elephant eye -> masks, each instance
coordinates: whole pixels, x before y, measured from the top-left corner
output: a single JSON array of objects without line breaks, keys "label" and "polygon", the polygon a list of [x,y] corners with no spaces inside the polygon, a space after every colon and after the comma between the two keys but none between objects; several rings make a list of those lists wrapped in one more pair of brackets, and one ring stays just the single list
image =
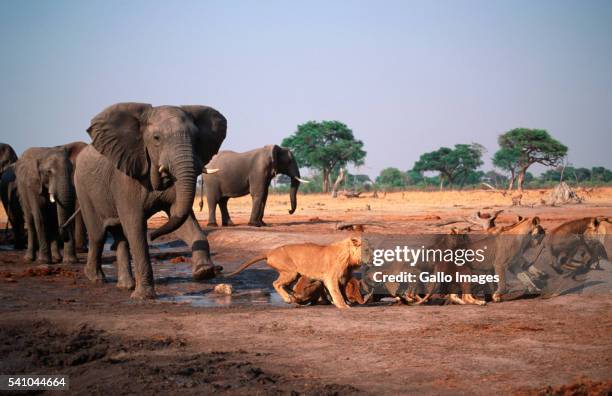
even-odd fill
[{"label": "elephant eye", "polygon": [[153,139],[156,141],[160,141],[160,135],[157,134],[153,136]]}]

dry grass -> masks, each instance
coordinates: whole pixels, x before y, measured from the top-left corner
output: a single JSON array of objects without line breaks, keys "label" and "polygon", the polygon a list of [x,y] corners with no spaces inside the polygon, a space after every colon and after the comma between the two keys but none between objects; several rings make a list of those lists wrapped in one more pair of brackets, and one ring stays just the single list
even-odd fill
[{"label": "dry grass", "polygon": [[[483,208],[496,206],[509,207],[512,203],[512,198],[510,194],[505,196],[498,192],[483,190],[468,190],[456,191],[412,191],[388,193],[379,193],[378,198],[374,198],[372,193],[365,193],[359,198],[351,198],[339,197],[334,199],[328,194],[298,194],[298,210],[296,214],[303,216],[314,216],[326,214],[369,211],[380,215],[388,214],[393,215],[427,213],[437,211],[452,210],[463,207],[472,207]],[[288,194],[270,194],[266,208],[266,215],[279,216],[286,215],[290,206]],[[251,199],[249,195],[241,198],[230,199],[229,204],[229,210],[233,217],[247,218],[251,210]],[[595,188],[585,199],[586,204],[612,204],[612,187]],[[542,205],[541,200],[548,198],[551,189],[541,189],[523,191],[522,204],[537,207]],[[206,221],[208,215],[206,201],[202,212],[199,211],[199,196],[194,203],[194,211],[199,220]],[[0,226],[4,227],[6,223],[6,216],[2,207],[0,213]],[[579,189],[578,195],[585,196]],[[220,221],[220,213],[217,220]]]}]

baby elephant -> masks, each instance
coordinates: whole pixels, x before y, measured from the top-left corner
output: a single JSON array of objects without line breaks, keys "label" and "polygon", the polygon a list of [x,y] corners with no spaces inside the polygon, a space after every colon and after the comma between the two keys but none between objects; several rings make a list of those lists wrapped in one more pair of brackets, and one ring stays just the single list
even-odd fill
[{"label": "baby elephant", "polygon": [[227,275],[227,277],[236,275],[253,264],[263,260],[267,260],[268,265],[279,272],[279,276],[273,285],[276,290],[286,303],[296,302],[295,297],[287,292],[286,288],[300,275],[315,280],[321,281],[329,293],[333,304],[339,308],[349,308],[340,290],[347,282],[352,268],[361,266],[362,257],[362,241],[360,237],[353,237],[325,246],[309,243],[285,245],[274,249],[245,263],[236,271]]}]

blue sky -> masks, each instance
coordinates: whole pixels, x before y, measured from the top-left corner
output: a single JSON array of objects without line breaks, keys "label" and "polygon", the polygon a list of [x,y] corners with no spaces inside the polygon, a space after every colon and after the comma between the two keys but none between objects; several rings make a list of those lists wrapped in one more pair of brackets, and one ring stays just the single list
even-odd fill
[{"label": "blue sky", "polygon": [[577,166],[612,166],[612,1],[308,1],[0,1],[0,141],[11,143],[19,153],[28,147],[53,145],[76,140],[89,141],[85,131],[91,118],[109,104],[122,101],[140,101],[155,104],[206,104],[218,108],[229,120],[228,136],[222,148],[243,151],[279,141],[295,131],[298,124],[311,120],[336,119],[346,123],[365,144],[366,164],[358,171],[374,176],[387,165],[409,170],[421,153],[457,143],[479,142],[487,148],[485,169],[491,168],[489,159],[497,148],[497,135],[515,127],[543,128],[569,147],[569,161]]}]

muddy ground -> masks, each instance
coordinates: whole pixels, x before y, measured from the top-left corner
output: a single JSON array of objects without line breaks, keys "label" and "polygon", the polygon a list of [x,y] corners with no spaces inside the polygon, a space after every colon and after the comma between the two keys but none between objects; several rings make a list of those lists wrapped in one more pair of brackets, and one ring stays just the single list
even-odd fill
[{"label": "muddy ground", "polygon": [[[282,303],[270,287],[275,274],[260,263],[230,281],[236,292],[232,297],[213,294],[214,285],[228,280],[218,279],[198,283],[190,280],[189,250],[170,236],[152,248],[158,300],[153,302],[130,302],[129,293],[114,288],[113,252],[106,251],[104,268],[110,283],[92,286],[83,276],[82,265],[38,267],[21,263],[21,252],[0,250],[0,374],[63,373],[70,375],[71,394],[129,394],[145,389],[149,392],[223,393],[232,394],[408,394],[471,394],[560,392],[610,394],[612,387],[612,300],[610,290],[587,294],[569,294],[547,299],[530,298],[480,306],[433,305],[421,306],[374,305],[354,307],[343,312],[331,306],[295,307]],[[245,260],[275,245],[306,240],[325,243],[344,238],[351,233],[336,230],[337,221],[362,220],[386,224],[368,228],[367,233],[396,233],[440,232],[439,220],[464,216],[483,206],[493,209],[504,207],[507,212],[499,218],[502,224],[511,222],[514,214],[539,214],[546,229],[569,219],[593,215],[612,215],[612,196],[605,194],[599,201],[562,207],[543,206],[508,208],[498,202],[456,205],[440,204],[389,208],[380,201],[346,200],[346,208],[338,210],[341,201],[330,202],[328,198],[304,200],[304,209],[292,216],[286,215],[286,197],[271,197],[267,228],[255,229],[243,225],[248,219],[248,205],[239,202],[232,210],[237,227],[208,230],[215,263],[230,271]],[[152,228],[163,219],[153,219]]]}]

